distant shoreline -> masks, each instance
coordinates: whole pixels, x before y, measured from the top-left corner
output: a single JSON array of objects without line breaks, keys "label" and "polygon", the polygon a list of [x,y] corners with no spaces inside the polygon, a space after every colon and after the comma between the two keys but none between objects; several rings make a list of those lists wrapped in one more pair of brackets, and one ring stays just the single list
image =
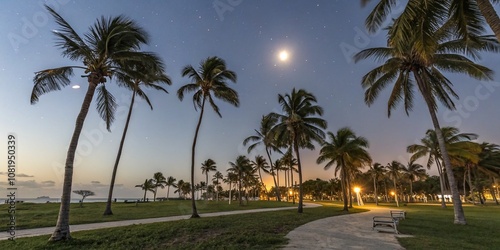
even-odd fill
[{"label": "distant shoreline", "polygon": [[[60,203],[62,199],[58,198],[16,198],[17,203],[18,202],[29,203]],[[85,198],[84,203],[93,202],[106,202],[108,198]],[[133,201],[142,200],[142,198],[116,198],[112,200],[118,202]],[[71,198],[71,203],[79,203],[81,199],[77,199],[73,198],[72,200]],[[0,198],[0,204],[4,204],[4,201],[8,199],[6,198]],[[149,201],[153,201],[152,197]],[[159,199],[158,197],[157,200]]]}]

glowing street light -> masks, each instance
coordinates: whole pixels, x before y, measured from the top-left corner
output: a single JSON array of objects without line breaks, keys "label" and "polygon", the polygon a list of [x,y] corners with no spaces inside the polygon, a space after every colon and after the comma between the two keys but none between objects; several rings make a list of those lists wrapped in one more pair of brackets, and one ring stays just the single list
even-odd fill
[{"label": "glowing street light", "polygon": [[358,205],[359,206],[363,206],[364,204],[361,198],[360,191],[362,190],[358,187],[356,187],[355,186],[354,191],[356,194],[356,198]]}]

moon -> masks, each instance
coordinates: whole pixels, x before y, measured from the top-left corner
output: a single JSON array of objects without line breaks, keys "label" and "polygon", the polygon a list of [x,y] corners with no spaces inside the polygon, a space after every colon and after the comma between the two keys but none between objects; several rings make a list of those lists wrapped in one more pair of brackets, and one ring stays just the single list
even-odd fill
[{"label": "moon", "polygon": [[80,86],[75,84],[75,85],[72,86],[73,89],[79,89],[80,87]]},{"label": "moon", "polygon": [[280,52],[279,55],[279,59],[282,61],[287,61],[289,57],[289,55],[287,51],[285,50],[284,50]]}]

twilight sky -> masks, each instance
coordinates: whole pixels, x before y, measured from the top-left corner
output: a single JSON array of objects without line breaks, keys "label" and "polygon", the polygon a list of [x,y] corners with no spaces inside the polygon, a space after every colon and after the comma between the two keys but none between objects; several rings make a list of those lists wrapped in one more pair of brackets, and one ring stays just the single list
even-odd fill
[{"label": "twilight sky", "polygon": [[[207,109],[200,133],[196,159],[198,170],[202,161],[211,158],[217,162],[218,170],[225,174],[229,161],[234,161],[238,155],[247,154],[241,142],[258,128],[262,115],[280,111],[276,95],[291,92],[292,88],[303,88],[313,93],[325,111],[323,118],[328,121],[328,131],[335,131],[347,125],[370,141],[370,152],[374,161],[384,164],[396,159],[405,164],[409,158],[405,146],[418,142],[432,125],[426,106],[420,97],[416,98],[414,111],[408,117],[400,107],[387,119],[387,106],[388,90],[381,94],[373,106],[369,107],[364,104],[361,76],[378,65],[369,60],[354,64],[351,59],[352,55],[361,49],[385,45],[385,33],[367,34],[364,27],[364,20],[375,3],[361,9],[359,1],[348,0],[340,1],[266,1],[260,0],[152,1],[72,1],[66,0],[32,1],[3,0],[0,9],[0,115],[0,157],[7,159],[7,134],[14,133],[18,138],[17,188],[19,197],[60,196],[67,148],[87,84],[80,72],[75,72],[74,83],[83,86],[79,89],[69,88],[43,95],[35,106],[29,102],[35,72],[47,68],[81,64],[62,57],[60,51],[54,46],[55,38],[51,31],[58,28],[53,19],[43,7],[44,2],[50,4],[82,36],[97,18],[123,14],[135,20],[150,33],[150,45],[142,50],[156,52],[164,61],[173,84],[166,88],[171,94],[147,92],[154,106],[153,111],[143,102],[136,102],[118,173],[115,197],[140,197],[143,191],[133,187],[158,172],[189,181],[190,149],[198,116],[189,96],[181,103],[176,96],[177,89],[190,81],[180,75],[181,68],[188,64],[198,66],[200,61],[210,56],[218,56],[226,60],[228,68],[237,73],[238,81],[232,87],[240,94],[240,108],[218,102],[223,118],[219,118],[212,110]],[[104,123],[97,114],[94,102],[85,123],[74,167],[73,189],[89,189],[95,191],[97,197],[106,197],[113,166],[131,95],[127,90],[117,88],[112,81],[108,88],[118,100],[119,106],[112,132],[106,131]],[[459,110],[451,112],[441,109],[439,115],[442,126],[456,126],[462,132],[479,133],[479,140],[500,144],[498,108],[500,104],[500,81],[497,74],[494,82],[479,82],[464,76],[448,75],[461,99],[456,101]],[[315,162],[319,152],[303,150],[304,180],[315,178],[329,179],[333,177],[333,169],[326,171]],[[498,55],[484,54],[480,63],[498,71]],[[0,163],[0,189],[6,191],[6,159]],[[287,61],[280,61],[279,52],[287,50],[290,56]],[[198,182],[205,179],[200,170],[196,172]],[[264,154],[263,149],[249,155]],[[267,183],[271,183],[271,176],[266,176]],[[160,191],[159,196],[165,196],[165,191]]]}]

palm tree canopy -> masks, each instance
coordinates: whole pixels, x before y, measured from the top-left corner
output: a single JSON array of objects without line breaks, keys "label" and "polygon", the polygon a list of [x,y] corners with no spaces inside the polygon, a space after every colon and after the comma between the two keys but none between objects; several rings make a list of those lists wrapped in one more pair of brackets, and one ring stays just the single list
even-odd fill
[{"label": "palm tree canopy", "polygon": [[61,67],[42,70],[35,73],[34,82],[31,97],[31,104],[37,103],[41,95],[69,86],[75,69],[80,69],[86,74],[81,77],[86,77],[89,83],[98,86],[97,93],[97,109],[99,114],[106,122],[108,131],[114,119],[114,112],[117,106],[116,101],[112,94],[105,88],[105,82],[118,72],[124,72],[123,65],[130,63],[145,63],[152,66],[158,58],[147,52],[140,52],[140,45],[147,44],[149,39],[147,33],[132,20],[122,16],[98,19],[83,38],[56,12],[46,5],[47,10],[55,19],[59,27],[54,33],[58,39],[55,46],[62,50],[63,56],[75,61],[81,61],[82,65]]},{"label": "palm tree canopy", "polygon": [[269,167],[270,169],[270,167],[265,158],[261,155],[257,155],[256,157],[255,155],[255,160],[253,161],[251,161],[251,163],[256,171],[260,170],[259,169],[265,172],[266,173],[270,173]]},{"label": "palm tree canopy", "polygon": [[210,172],[215,171],[217,167],[216,166],[216,162],[213,160],[209,158],[202,163],[202,167],[201,167],[203,175],[204,174],[208,174]]},{"label": "palm tree canopy", "polygon": [[155,190],[155,184],[153,179],[146,179],[144,183],[136,185],[135,187],[139,187],[143,190],[154,192]]},{"label": "palm tree canopy", "polygon": [[237,92],[228,86],[227,81],[230,81],[236,83],[237,78],[236,73],[226,68],[226,64],[223,59],[216,57],[209,57],[200,63],[200,65],[197,71],[193,66],[188,65],[183,68],[182,73],[183,77],[188,76],[193,81],[179,88],[177,94],[179,99],[182,101],[185,93],[195,92],[193,96],[193,102],[195,109],[202,107],[203,100],[208,100],[214,111],[221,117],[222,117],[218,107],[214,101],[214,97],[220,99],[237,107],[239,106],[239,100]]},{"label": "palm tree canopy", "polygon": [[163,174],[164,173],[159,172],[155,172],[153,176],[154,185],[157,187],[164,188],[166,183],[166,179]]},{"label": "palm tree canopy", "polygon": [[280,149],[276,144],[276,139],[274,135],[272,129],[277,123],[278,121],[277,117],[270,115],[266,115],[262,117],[259,130],[255,130],[256,134],[248,137],[244,139],[243,144],[245,146],[251,142],[252,142],[248,148],[248,154],[258,146],[262,144],[267,148],[273,151],[281,153]]},{"label": "palm tree canopy", "polygon": [[329,132],[327,134],[329,141],[325,141],[320,151],[320,155],[317,159],[318,164],[326,163],[324,168],[325,170],[329,169],[332,165],[336,164],[335,175],[343,167],[342,164],[348,165],[348,167],[357,163],[371,163],[372,159],[366,149],[370,146],[366,138],[357,136],[349,127],[345,127],[338,130],[336,134]]},{"label": "palm tree canopy", "polygon": [[408,162],[407,166],[402,166],[402,168],[401,170],[406,174],[407,178],[411,181],[415,181],[426,177],[427,176],[426,172],[424,168],[421,164],[415,163],[415,161],[414,160],[410,160],[410,162]]}]

